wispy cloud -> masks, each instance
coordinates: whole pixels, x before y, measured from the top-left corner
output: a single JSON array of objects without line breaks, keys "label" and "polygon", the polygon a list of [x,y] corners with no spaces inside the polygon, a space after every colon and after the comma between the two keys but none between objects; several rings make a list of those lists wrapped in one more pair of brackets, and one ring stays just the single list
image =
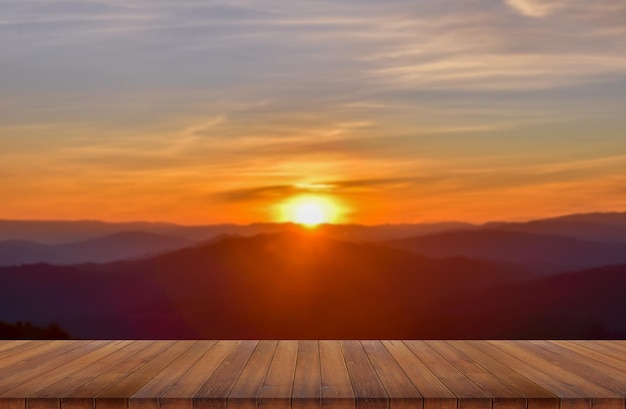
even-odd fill
[{"label": "wispy cloud", "polygon": [[402,188],[425,179],[423,178],[380,178],[378,179],[364,179],[327,181],[308,183],[300,183],[292,185],[282,185],[266,186],[238,189],[217,193],[216,197],[222,200],[237,202],[245,202],[261,200],[282,200],[293,196],[305,194],[318,194],[347,195],[355,193],[372,193],[384,191],[391,188]]},{"label": "wispy cloud", "polygon": [[580,21],[603,20],[605,24],[619,24],[623,26],[623,18],[626,11],[626,6],[623,2],[616,0],[599,0],[591,2],[584,0],[504,0],[506,4],[523,15],[529,17],[538,18],[542,18],[554,15],[559,15],[567,19],[580,20]]},{"label": "wispy cloud", "polygon": [[506,3],[524,15],[531,17],[544,17],[561,8],[566,6],[569,0],[506,0]]},{"label": "wispy cloud", "polygon": [[61,213],[79,192],[89,207],[108,196],[121,200],[115,213],[127,216],[166,192],[169,196],[161,209],[181,209],[186,202],[223,211],[239,202],[268,200],[324,187],[327,194],[367,197],[372,204],[380,195],[406,208],[441,207],[444,195],[450,206],[466,206],[461,198],[480,192],[520,192],[543,183],[574,183],[588,175],[592,185],[602,178],[620,176],[611,160],[597,159],[611,152],[618,158],[624,150],[623,140],[626,75],[626,3],[622,0],[504,0],[493,2],[470,2],[458,0],[392,1],[320,0],[147,1],[141,0],[0,1],[0,45],[3,65],[0,80],[0,153],[4,188],[19,193],[3,206],[8,215],[20,213],[37,192],[49,192]]}]

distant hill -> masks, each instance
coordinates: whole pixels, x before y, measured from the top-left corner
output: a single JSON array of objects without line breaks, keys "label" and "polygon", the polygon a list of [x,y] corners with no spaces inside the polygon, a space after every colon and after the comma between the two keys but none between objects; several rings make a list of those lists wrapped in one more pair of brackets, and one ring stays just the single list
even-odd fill
[{"label": "distant hill", "polygon": [[[453,326],[440,327],[437,335],[441,338],[463,338],[466,333],[479,333],[485,338],[536,339],[626,339],[626,273],[626,265],[617,265],[577,272],[565,273],[526,283],[502,286],[461,296],[446,306],[449,314],[455,316],[457,325]],[[430,321],[422,323],[427,327],[439,323],[439,317],[432,317]]]},{"label": "distant hill", "polygon": [[223,339],[392,338],[398,339],[473,338],[605,338],[626,336],[626,322],[622,312],[626,310],[626,264],[539,278],[521,270],[497,263],[458,258],[434,259],[379,245],[341,241],[312,233],[282,233],[242,237],[227,237],[215,242],[175,251],[147,259],[96,265],[65,266],[37,265],[0,268],[0,312],[11,321],[28,319],[38,323],[57,321],[75,337],[94,338],[185,338]]},{"label": "distant hill", "polygon": [[583,240],[618,243],[622,243],[626,244],[626,212],[621,213],[600,213],[580,214],[570,215],[554,218],[517,223],[498,222],[488,223],[482,227],[488,229],[493,229],[524,232],[539,234],[546,234],[571,237]]},{"label": "distant hill", "polygon": [[555,272],[561,272],[567,270],[578,270],[607,265],[626,263],[626,244],[602,243],[587,241],[561,236],[501,230],[473,230],[469,231],[455,231],[386,242],[391,246],[403,249],[426,256],[435,257],[448,257],[459,256],[522,264],[536,271]]},{"label": "distant hill", "polygon": [[97,221],[59,221],[15,220],[0,220],[0,241],[14,240],[29,241],[51,245],[63,244],[83,241],[123,232],[142,232],[181,237],[192,241],[206,239],[218,234],[231,233],[237,226],[228,224],[207,226],[185,226],[168,223],[134,222],[122,223],[116,223]]},{"label": "distant hill", "polygon": [[380,246],[340,241],[313,234],[284,233],[246,237],[229,237],[215,243],[180,250],[144,260],[98,265],[67,266],[33,265],[0,269],[0,309],[8,319],[47,322],[54,319],[76,337],[95,338],[408,338],[427,333],[429,329],[413,325],[439,313],[450,302],[463,294],[501,284],[526,281],[533,278],[527,272],[493,263],[457,258],[435,260]]},{"label": "distant hill", "polygon": [[[165,223],[148,223],[144,222],[122,223],[111,223],[96,221],[36,221],[0,220],[0,241],[15,241],[32,242],[50,245],[56,245],[88,240],[118,233],[132,231],[179,237],[194,242],[206,241],[221,235],[233,235],[250,236],[262,233],[297,232],[302,231],[303,227],[290,223],[257,223],[246,225],[225,224],[188,226]],[[467,223],[447,222],[445,223],[417,224],[390,224],[371,226],[352,224],[324,225],[318,227],[317,230],[329,236],[345,240],[384,240],[401,238],[450,230],[457,230],[475,228],[476,226]]]},{"label": "distant hill", "polygon": [[7,266],[47,262],[53,264],[67,264],[72,262],[63,254],[55,250],[54,247],[28,241],[14,240],[0,242],[0,266]]},{"label": "distant hill", "polygon": [[122,232],[88,240],[61,245],[46,245],[22,241],[10,241],[0,242],[0,266],[42,263],[59,264],[73,264],[91,262],[108,262],[146,256],[190,246],[193,242],[182,238],[151,233],[130,231],[132,232]]},{"label": "distant hill", "polygon": [[193,242],[187,239],[167,235],[137,231],[130,231],[117,233],[102,237],[68,244],[55,246],[54,247],[70,257],[74,257],[75,262],[105,262],[146,256],[190,246]]},{"label": "distant hill", "polygon": [[[401,239],[426,235],[449,231],[472,230],[502,230],[570,237],[588,241],[626,243],[626,212],[620,213],[599,213],[577,214],[525,222],[493,222],[480,225],[458,222],[366,225],[350,224],[326,225],[320,226],[317,230],[329,236],[343,240],[362,241],[375,241]],[[180,225],[169,223],[138,222],[116,223],[97,221],[50,221],[0,220],[0,241],[24,241],[52,245],[56,245],[88,240],[121,232],[136,231],[183,238],[192,242],[202,242],[221,235],[231,235],[250,236],[262,233],[277,233],[303,230],[300,226],[289,223],[257,223],[245,225],[227,224],[205,225]]]}]

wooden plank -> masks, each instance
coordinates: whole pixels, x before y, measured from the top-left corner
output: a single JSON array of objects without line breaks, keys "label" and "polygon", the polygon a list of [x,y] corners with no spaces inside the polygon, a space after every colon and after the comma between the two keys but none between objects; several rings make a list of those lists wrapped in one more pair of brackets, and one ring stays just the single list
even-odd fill
[{"label": "wooden plank", "polygon": [[96,376],[84,384],[66,394],[65,397],[70,398],[92,398],[96,397],[102,392],[114,385],[126,376],[149,362],[154,357],[158,355],[174,344],[174,341],[136,341],[131,347],[141,348],[132,355],[118,362],[114,365]]},{"label": "wooden plank", "polygon": [[[474,361],[490,371],[527,398],[527,405],[528,409],[559,409],[560,403],[556,395],[550,392],[536,383],[517,372],[508,366],[477,348],[464,341],[446,341],[449,345],[462,352]],[[494,409],[497,407],[506,407],[506,405],[502,405],[500,401],[494,400]]]},{"label": "wooden plank", "polygon": [[562,399],[560,405],[561,409],[591,409],[591,399],[587,398],[566,398]]},{"label": "wooden plank", "polygon": [[[131,355],[141,349],[135,341],[119,341],[120,345],[112,354],[106,356],[106,358],[90,364],[75,372],[57,381],[52,383],[33,394],[32,397],[46,398],[59,397],[64,397],[75,389],[88,382],[102,372],[109,368],[122,359]],[[67,404],[71,406],[77,405],[81,406],[86,403],[76,400]],[[64,406],[64,400],[60,404]]]},{"label": "wooden plank", "polygon": [[190,397],[186,398],[159,398],[159,409],[193,409],[193,399]]},{"label": "wooden plank", "polygon": [[[526,346],[535,354],[546,360],[571,372],[577,373],[580,376],[596,384],[604,387],[620,395],[626,396],[626,366],[621,370],[606,366],[602,363],[584,355],[558,346],[545,341],[518,341],[518,343]],[[591,365],[593,365],[593,371],[589,370]]]},{"label": "wooden plank", "polygon": [[590,340],[592,341],[587,341],[589,344],[601,346],[612,349],[626,356],[626,341],[622,340]]},{"label": "wooden plank", "polygon": [[119,382],[99,394],[96,398],[127,398],[133,395],[139,389],[177,358],[181,355],[193,345],[195,341],[176,341],[172,346],[157,356],[154,357],[144,365],[131,373]]},{"label": "wooden plank", "polygon": [[579,353],[596,360],[601,361],[604,365],[608,365],[620,370],[625,367],[625,364],[620,360],[613,357],[614,356],[607,355],[595,349],[587,344],[580,345],[576,343],[568,341],[548,341],[559,346]]},{"label": "wooden plank", "polygon": [[200,341],[192,343],[190,348],[188,349],[168,366],[134,393],[131,397],[138,402],[137,405],[143,405],[148,404],[141,400],[143,399],[160,397],[177,381],[207,352],[208,352],[217,341]]},{"label": "wooden plank", "polygon": [[[65,340],[55,340],[43,341],[29,340],[27,341],[14,341],[18,343],[15,348],[7,348],[2,354],[3,365],[14,360],[9,357],[13,357],[16,354],[20,353],[22,359],[44,353],[54,348],[67,347],[67,345],[73,345],[78,346],[85,341]],[[21,357],[15,357],[19,359]]]},{"label": "wooden plank", "polygon": [[389,401],[388,396],[365,352],[361,344],[357,341],[340,341],[341,346],[355,396],[356,409],[386,409],[389,405]]},{"label": "wooden plank", "polygon": [[61,409],[95,409],[95,399],[91,398],[86,398],[74,399],[62,398],[61,401]]},{"label": "wooden plank", "polygon": [[291,398],[294,380],[299,341],[279,341],[272,361],[265,379],[258,396],[258,406],[273,409],[289,409],[291,406]]},{"label": "wooden plank", "polygon": [[592,398],[592,409],[625,409],[625,405],[626,403],[624,398],[619,399],[609,398]]},{"label": "wooden plank", "polygon": [[11,341],[3,341],[0,345],[0,363],[1,363],[0,367],[4,365],[4,359],[14,353],[18,352],[23,349],[35,348],[37,344],[32,341],[26,340],[13,340]]},{"label": "wooden plank", "polygon": [[391,409],[407,409],[414,408],[419,409],[423,407],[422,397],[411,382],[398,364],[380,341],[372,340],[368,341],[360,341],[380,380],[388,395]]},{"label": "wooden plank", "polygon": [[467,356],[444,341],[425,341],[428,345],[479,387],[493,397],[493,405],[510,409],[526,409],[526,398],[521,394],[497,376],[480,365]]},{"label": "wooden plank", "polygon": [[180,400],[185,398],[189,399],[196,395],[202,386],[216,370],[223,361],[232,351],[238,343],[238,341],[219,341],[212,346],[210,350],[206,353],[179,379],[162,395],[161,406],[174,409],[176,408],[172,405],[181,404]]},{"label": "wooden plank", "polygon": [[[560,379],[559,375],[553,373],[541,361],[538,365],[531,365],[530,362],[539,359],[528,352],[525,356],[518,356],[507,352],[506,348],[502,349],[497,346],[502,345],[502,341],[477,343],[476,341],[467,341],[485,353],[493,357],[512,369],[522,374],[526,377],[539,384],[560,398],[586,398],[586,394],[578,390],[572,382]],[[571,374],[567,373],[565,375],[569,378]]]},{"label": "wooden plank", "polygon": [[459,408],[479,408],[484,409],[491,408],[491,396],[475,384],[423,341],[404,341],[405,345],[421,360],[427,365],[430,369],[455,395],[459,397]]},{"label": "wooden plank", "polygon": [[128,399],[128,409],[160,409],[159,398],[132,398],[132,397]]},{"label": "wooden plank", "polygon": [[239,377],[244,367],[257,345],[258,341],[240,341],[233,351],[228,355],[212,375],[202,386],[194,398],[194,409],[226,409],[228,394]]},{"label": "wooden plank", "polygon": [[513,370],[502,362],[494,358],[475,346],[465,341],[445,341],[448,345],[462,353],[474,362],[495,375],[504,383],[508,385],[523,396],[528,398],[549,399],[553,399],[558,406],[557,395],[549,391],[516,371]]},{"label": "wooden plank", "polygon": [[[22,362],[27,363],[28,369],[20,372],[14,375],[3,378],[0,388],[0,397],[5,397],[28,396],[39,389],[36,384],[29,384],[31,389],[25,388],[20,388],[17,395],[11,392],[13,389],[25,384],[34,377],[39,376],[43,376],[55,370],[66,362],[76,359],[91,351],[100,348],[103,344],[97,341],[89,341],[80,343],[68,343],[64,345],[59,349],[50,350],[40,355],[37,355]],[[38,406],[40,404],[48,405],[48,403],[35,402]]]},{"label": "wooden plank", "polygon": [[60,409],[60,399],[49,399],[47,398],[43,399],[36,398],[32,399],[26,399],[26,409]]},{"label": "wooden plank", "polygon": [[5,393],[17,396],[28,396],[31,398],[59,398],[63,393],[38,393],[43,389],[55,383],[62,382],[64,388],[61,392],[70,390],[75,374],[86,368],[92,371],[91,366],[112,354],[125,344],[121,341],[98,341],[97,349],[83,353],[76,359],[67,361],[56,367],[53,371],[29,378],[29,380],[10,390]]},{"label": "wooden plank", "polygon": [[[537,369],[523,361],[492,346],[483,341],[466,341],[467,344],[496,360],[507,367],[513,372],[517,372],[548,391],[558,398],[565,397],[585,397],[578,392],[570,388],[570,387],[549,374]],[[553,400],[534,400],[538,402],[544,402],[546,405]],[[560,407],[560,401],[557,399],[557,408]],[[529,408],[531,403],[529,399]]]},{"label": "wooden plank", "polygon": [[618,361],[623,365],[626,364],[626,355],[623,353],[612,348],[605,344],[591,341],[568,341],[571,343],[602,353]]},{"label": "wooden plank", "polygon": [[321,378],[322,394],[322,406],[326,409],[355,409],[355,398],[350,379],[339,341],[319,341],[320,355]]},{"label": "wooden plank", "polygon": [[383,341],[382,343],[406,374],[423,398],[424,409],[457,409],[457,397],[418,357],[414,355],[402,341]]},{"label": "wooden plank", "polygon": [[619,394],[585,379],[581,376],[558,366],[553,363],[546,360],[534,353],[528,346],[528,344],[521,343],[517,343],[510,341],[490,341],[488,342],[501,350],[522,360],[529,365],[541,371],[548,373],[552,376],[557,378],[571,388],[576,388],[578,393],[583,396],[564,396],[564,398],[580,398],[603,397],[619,397]]},{"label": "wooden plank", "polygon": [[0,409],[26,409],[26,399],[22,398],[4,398],[0,399]]},{"label": "wooden plank", "polygon": [[[354,409],[358,407],[431,409],[522,409],[524,396],[528,409],[625,409],[626,381],[626,364],[620,351],[626,346],[625,342],[587,341],[254,341],[19,341],[13,349],[8,341],[0,344],[6,354],[0,366],[8,376],[0,379],[0,409],[254,409],[263,405],[267,409],[289,409],[293,406],[324,406],[328,409]],[[469,392],[483,394],[468,397]]]},{"label": "wooden plank", "polygon": [[321,408],[321,368],[318,341],[312,341],[308,340],[299,342],[292,395],[292,400],[291,407],[295,409],[316,409]]},{"label": "wooden plank", "polygon": [[[16,354],[12,354],[4,358],[2,367],[0,369],[0,379],[4,380],[11,376],[15,376],[24,371],[34,367],[38,367],[39,364],[47,360],[63,354],[81,346],[84,343],[80,341],[52,341],[48,343],[41,343],[33,342],[29,348],[21,349]],[[2,386],[0,386],[0,390],[3,390]]]},{"label": "wooden plank", "polygon": [[[527,398],[527,409],[560,409],[560,398]],[[496,409],[495,406],[494,404],[494,409]],[[502,408],[505,409],[507,408]]]},{"label": "wooden plank", "polygon": [[122,398],[99,398],[101,399],[96,398],[95,403],[95,409],[128,409],[128,399]]},{"label": "wooden plank", "polygon": [[[4,376],[29,367],[23,361],[33,358],[53,349],[67,347],[68,343],[60,341],[48,343],[50,344],[36,343],[31,341],[31,342],[19,345],[15,348],[5,350],[0,359],[0,376]],[[17,367],[22,364],[22,367]]]},{"label": "wooden plank", "polygon": [[260,341],[243,370],[239,378],[228,395],[228,401],[227,405],[229,409],[256,409],[257,405],[257,397],[267,374],[278,343],[277,341]]},{"label": "wooden plank", "polygon": [[459,398],[459,409],[492,409],[492,400],[485,398]]}]

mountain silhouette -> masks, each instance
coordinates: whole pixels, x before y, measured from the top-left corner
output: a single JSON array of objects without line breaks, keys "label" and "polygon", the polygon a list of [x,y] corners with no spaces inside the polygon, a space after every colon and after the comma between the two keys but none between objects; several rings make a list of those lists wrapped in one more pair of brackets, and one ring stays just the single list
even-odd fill
[{"label": "mountain silhouette", "polygon": [[[626,243],[626,212],[600,213],[578,214],[521,222],[492,222],[481,225],[459,222],[421,223],[368,225],[348,224],[332,224],[319,226],[317,230],[329,236],[345,240],[359,241],[374,240],[390,240],[414,237],[450,231],[486,229],[487,230],[502,230],[572,237],[584,240],[600,242]],[[200,225],[179,225],[171,223],[141,222],[132,222],[118,223],[98,221],[56,221],[0,220],[0,242],[11,240],[27,241],[50,245],[55,245],[83,241],[122,232],[135,231],[178,237],[194,242],[201,242],[224,234],[250,236],[262,233],[271,233],[299,231],[302,227],[289,223],[255,223],[246,225],[226,224]]]},{"label": "mountain silhouette", "polygon": [[[525,283],[499,286],[459,297],[447,306],[449,313],[456,316],[458,325],[440,327],[435,338],[463,338],[466,333],[481,334],[484,339],[508,338],[513,339],[626,339],[626,320],[623,315],[626,310],[626,265],[617,265],[574,272],[564,273]],[[431,326],[438,322],[438,318],[434,317],[424,325]]]},{"label": "mountain silhouette", "polygon": [[552,235],[565,236],[585,240],[601,242],[626,244],[626,212],[616,212],[612,213],[600,213],[578,214],[569,215],[558,217],[517,223],[503,222],[494,222],[485,224],[482,228]]},{"label": "mountain silhouette", "polygon": [[47,245],[24,241],[15,240],[0,242],[0,266],[42,263],[59,264],[71,264],[93,262],[106,262],[147,256],[166,251],[186,247],[193,243],[189,240],[177,237],[138,231],[127,231],[82,241],[65,244],[53,245]]},{"label": "mountain silhouette", "polygon": [[506,264],[473,260],[460,257],[434,259],[377,244],[347,242],[312,233],[293,232],[245,237],[229,236],[215,242],[191,247],[140,260],[70,266],[34,265],[0,268],[0,309],[9,321],[28,320],[41,324],[54,321],[77,338],[277,339],[380,338],[390,339],[483,338],[559,338],[620,337],[626,335],[625,309],[626,264],[555,275],[542,278]]},{"label": "mountain silhouette", "polygon": [[98,265],[56,266],[43,264],[0,268],[0,311],[11,312],[10,320],[57,321],[75,337],[98,338],[384,338],[426,337],[430,329],[416,325],[441,312],[444,306],[457,297],[497,285],[531,280],[533,276],[525,271],[493,263],[460,258],[432,259],[373,244],[346,242],[308,233],[259,234],[252,237],[227,237],[218,242],[179,250],[147,259]]},{"label": "mountain silhouette", "polygon": [[458,256],[515,263],[521,264],[535,271],[546,272],[561,272],[567,270],[584,269],[606,265],[626,263],[626,244],[612,243],[601,243],[581,240],[573,238],[552,235],[500,230],[472,230],[470,231],[455,231],[386,242],[391,246],[407,250],[419,254],[432,257],[449,257]]},{"label": "mountain silhouette", "polygon": [[[206,225],[179,225],[168,223],[131,222],[125,223],[113,223],[97,221],[44,221],[0,220],[0,241],[16,240],[53,245],[85,241],[123,232],[142,232],[177,237],[194,242],[206,241],[221,235],[231,235],[250,236],[263,233],[295,232],[302,231],[303,227],[292,223],[256,223],[245,225],[226,224]],[[441,223],[404,224],[387,224],[370,226],[354,224],[330,224],[318,226],[317,231],[329,236],[345,240],[361,241],[366,240],[388,240],[444,231],[476,228],[472,224],[456,222],[443,222]]]}]

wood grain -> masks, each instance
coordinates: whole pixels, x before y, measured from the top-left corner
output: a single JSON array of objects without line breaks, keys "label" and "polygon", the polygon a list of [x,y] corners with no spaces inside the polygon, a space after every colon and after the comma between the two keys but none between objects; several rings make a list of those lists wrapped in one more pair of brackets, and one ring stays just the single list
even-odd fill
[{"label": "wood grain", "polygon": [[626,344],[622,341],[401,341],[357,340],[257,341],[222,340],[218,341],[0,341],[0,409],[289,409],[294,408],[355,409],[626,409]]},{"label": "wood grain", "polygon": [[224,360],[216,370],[200,389],[195,396],[194,405],[194,409],[226,409],[227,405],[227,397],[257,345],[259,341],[240,341],[238,344]]},{"label": "wood grain", "polygon": [[381,342],[377,341],[360,341],[386,391],[390,401],[390,409],[401,409],[420,408],[423,406],[422,397],[396,361],[389,353]]},{"label": "wood grain", "polygon": [[154,342],[156,341],[136,341],[135,345],[137,349],[132,355],[120,360],[85,383],[64,395],[69,398],[83,398],[98,397],[100,394],[119,382],[131,373],[149,362],[172,345],[173,341]]},{"label": "wood grain", "polygon": [[137,400],[148,398],[160,397],[177,381],[203,356],[208,352],[215,343],[215,341],[211,342],[194,342],[189,348],[162,371],[151,379],[137,390],[131,397]]},{"label": "wood grain", "polygon": [[340,345],[338,341],[319,341],[322,391],[322,406],[326,409],[354,409],[355,405],[354,392],[351,384],[349,375]]},{"label": "wood grain", "polygon": [[510,355],[522,360],[529,366],[544,373],[548,373],[576,392],[578,396],[571,396],[575,398],[604,397],[618,397],[619,394],[588,380],[579,374],[572,368],[563,368],[546,359],[530,350],[529,344],[524,342],[498,341],[490,341],[493,345]]},{"label": "wood grain", "polygon": [[[197,362],[193,364],[181,378],[173,382],[173,384],[163,395],[161,402],[162,406],[168,406],[168,403],[176,403],[176,401],[168,401],[171,399],[178,399],[187,398],[195,396],[202,386],[207,380],[216,370],[223,361],[231,352],[238,343],[237,341],[221,341],[213,345],[205,354],[201,356]],[[211,341],[204,341],[210,343],[214,343]]]},{"label": "wood grain", "polygon": [[349,375],[351,380],[355,396],[357,409],[386,409],[389,405],[389,398],[376,372],[359,341],[340,341]]},{"label": "wood grain", "polygon": [[532,356],[520,357],[516,357],[497,347],[500,343],[495,343],[489,342],[483,343],[476,341],[467,341],[471,345],[479,349],[479,350],[497,360],[514,371],[521,373],[527,378],[551,392],[553,394],[561,398],[578,398],[585,397],[584,393],[578,391],[567,382],[554,375],[550,372],[545,371],[546,368],[539,369],[534,366],[529,364],[527,360],[532,360]]},{"label": "wood grain", "polygon": [[[13,375],[5,376],[0,387],[0,397],[30,396],[38,387],[36,382],[32,383],[33,379],[45,377],[49,375],[54,376],[55,370],[59,367],[68,362],[77,361],[92,351],[102,346],[102,342],[92,341],[82,343],[77,343],[67,344],[67,348],[63,348],[47,351],[38,356],[31,357],[18,363],[14,366],[20,368],[26,363],[27,368]],[[43,405],[48,405],[49,403],[38,402],[32,404]]]},{"label": "wood grain", "polygon": [[[626,385],[619,381],[618,379],[624,372],[607,365],[604,365],[602,361],[597,360],[582,354],[559,347],[546,341],[523,341],[519,343],[526,346],[536,355],[562,368],[575,373],[597,385],[601,386],[618,394],[626,395]],[[592,372],[588,370],[591,363],[594,369]]]},{"label": "wood grain", "polygon": [[257,405],[257,397],[267,374],[274,354],[277,346],[277,341],[260,341],[247,363],[237,381],[230,392],[228,398],[228,408],[233,409],[255,409]]},{"label": "wood grain", "polygon": [[317,409],[321,408],[321,367],[318,341],[305,340],[299,342],[292,394],[292,407],[298,409]]},{"label": "wood grain", "polygon": [[257,403],[259,407],[275,409],[287,409],[291,407],[291,401],[299,342],[297,341],[280,341],[277,346],[274,356],[265,379],[259,393]]}]

